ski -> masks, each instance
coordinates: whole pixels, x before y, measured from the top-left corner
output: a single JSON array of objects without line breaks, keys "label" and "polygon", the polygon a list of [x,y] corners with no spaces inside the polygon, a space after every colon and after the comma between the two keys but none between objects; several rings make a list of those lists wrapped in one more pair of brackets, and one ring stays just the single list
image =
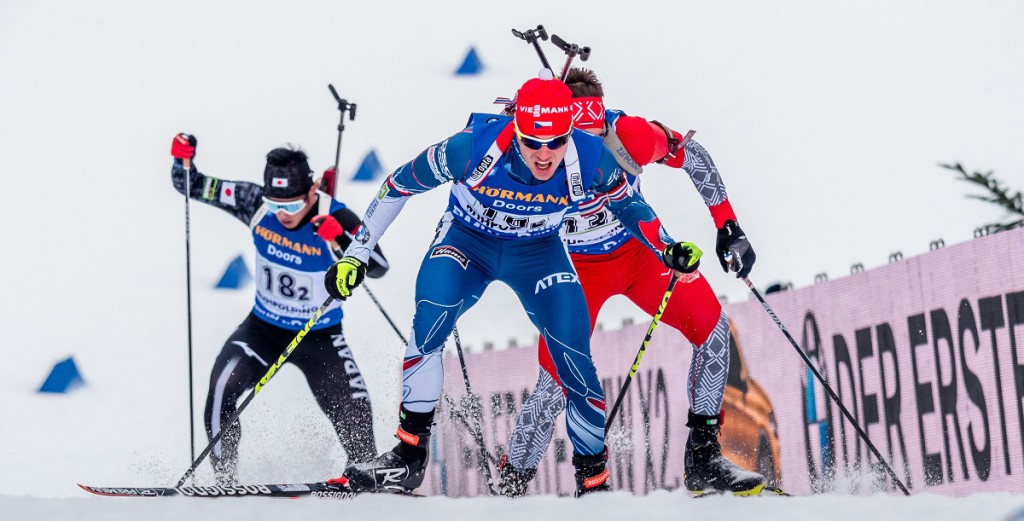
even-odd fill
[{"label": "ski", "polygon": [[[309,497],[327,499],[351,499],[360,494],[369,492],[355,492],[343,484],[331,482],[300,483],[292,484],[270,484],[252,485],[157,487],[96,487],[79,484],[80,488],[92,494],[111,497],[169,497],[174,496],[211,498],[252,496],[259,497],[292,498]],[[372,492],[420,497],[416,494],[402,490],[389,490],[384,492]]]},{"label": "ski", "polygon": [[[781,496],[788,497],[791,495],[777,487],[765,486],[758,489],[742,492],[732,492],[731,494],[741,497],[764,496]],[[710,490],[706,491],[695,491],[691,492],[691,497],[696,499],[724,495],[731,492],[720,490]]]}]

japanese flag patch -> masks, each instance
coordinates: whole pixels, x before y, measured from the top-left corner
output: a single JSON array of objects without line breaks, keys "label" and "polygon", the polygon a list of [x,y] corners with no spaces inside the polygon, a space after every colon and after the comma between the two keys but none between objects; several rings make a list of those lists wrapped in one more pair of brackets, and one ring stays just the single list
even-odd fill
[{"label": "japanese flag patch", "polygon": [[236,203],[236,183],[232,182],[228,182],[224,181],[220,191],[219,200],[221,203],[234,206]]}]

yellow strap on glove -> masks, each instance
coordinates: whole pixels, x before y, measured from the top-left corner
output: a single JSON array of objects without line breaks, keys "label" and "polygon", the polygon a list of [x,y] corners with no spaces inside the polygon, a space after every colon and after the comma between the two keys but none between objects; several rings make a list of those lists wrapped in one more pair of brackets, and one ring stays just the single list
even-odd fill
[{"label": "yellow strap on glove", "polygon": [[662,259],[665,265],[671,269],[685,273],[691,273],[695,271],[699,268],[699,262],[703,253],[693,242],[679,242],[666,247],[662,255]]},{"label": "yellow strap on glove", "polygon": [[353,290],[363,281],[366,271],[366,265],[354,257],[344,257],[328,269],[325,276],[325,287],[328,293],[333,297],[342,300],[344,300],[351,296]]}]

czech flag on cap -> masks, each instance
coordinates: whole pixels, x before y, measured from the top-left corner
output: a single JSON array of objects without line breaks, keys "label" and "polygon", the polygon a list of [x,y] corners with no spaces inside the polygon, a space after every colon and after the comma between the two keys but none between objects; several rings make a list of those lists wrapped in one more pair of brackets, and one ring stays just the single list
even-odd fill
[{"label": "czech flag on cap", "polygon": [[518,91],[516,99],[515,124],[521,133],[549,136],[558,136],[567,134],[572,130],[573,122],[572,93],[562,81],[552,78],[549,72],[540,78],[533,78],[524,83]]}]

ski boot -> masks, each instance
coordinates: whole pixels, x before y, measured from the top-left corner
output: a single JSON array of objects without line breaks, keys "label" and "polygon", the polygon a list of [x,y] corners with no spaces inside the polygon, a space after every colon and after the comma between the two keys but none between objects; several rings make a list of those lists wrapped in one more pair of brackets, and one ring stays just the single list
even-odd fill
[{"label": "ski boot", "polygon": [[393,449],[368,462],[355,464],[345,469],[343,476],[346,484],[352,492],[387,492],[407,494],[421,485],[425,477],[425,469],[428,459],[428,445],[434,412],[424,413],[417,413],[406,410],[403,405],[400,410],[400,424],[396,435],[400,441]]},{"label": "ski boot", "polygon": [[690,410],[687,425],[691,430],[687,440],[684,457],[684,480],[686,488],[693,494],[698,496],[719,493],[730,492],[738,496],[759,495],[766,486],[767,482],[764,476],[744,469],[731,462],[722,455],[718,439],[722,416],[713,416],[697,415]]},{"label": "ski boot", "polygon": [[605,447],[600,454],[586,456],[577,454],[573,454],[572,463],[575,468],[575,478],[576,484],[575,497],[594,492],[611,491],[610,487],[607,483],[609,473],[605,466],[608,458],[607,450]]},{"label": "ski boot", "polygon": [[525,495],[529,484],[536,474],[536,469],[516,469],[509,461],[507,453],[500,458],[498,465],[498,492],[503,495],[509,497],[520,497]]}]

